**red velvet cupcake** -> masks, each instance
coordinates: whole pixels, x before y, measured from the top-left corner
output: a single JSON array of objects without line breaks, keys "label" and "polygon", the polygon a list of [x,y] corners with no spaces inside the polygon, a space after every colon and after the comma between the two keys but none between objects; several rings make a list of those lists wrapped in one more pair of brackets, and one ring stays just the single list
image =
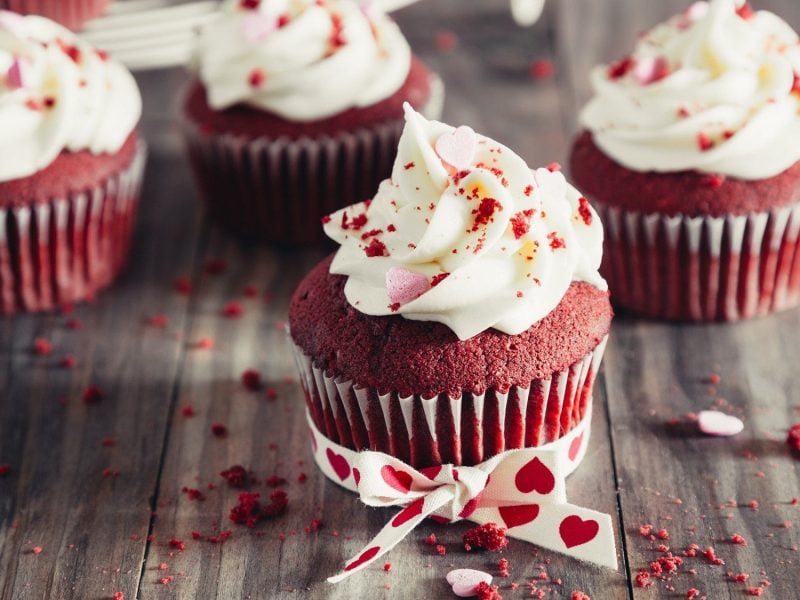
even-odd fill
[{"label": "red velvet cupcake", "polygon": [[283,243],[307,243],[325,239],[316,223],[325,214],[370,196],[382,179],[388,176],[402,127],[402,103],[407,102],[435,117],[441,112],[442,84],[412,53],[399,29],[386,15],[360,6],[352,0],[298,1],[287,3],[242,3],[231,0],[223,4],[221,17],[206,27],[199,38],[197,79],[190,85],[184,105],[185,129],[191,162],[205,206],[214,220],[241,236]]},{"label": "red velvet cupcake", "polygon": [[701,2],[641,37],[633,54],[610,66],[598,67],[591,76],[596,93],[580,117],[586,130],[575,140],[571,160],[572,176],[594,204],[607,228],[602,272],[608,280],[614,304],[644,315],[683,321],[733,321],[792,307],[800,303],[800,259],[797,240],[800,229],[800,144],[800,47],[796,32],[772,13],[756,12],[736,0],[714,0],[709,4]]},{"label": "red velvet cupcake", "polygon": [[390,454],[416,468],[441,464],[474,465],[506,450],[543,445],[561,439],[590,415],[593,386],[612,318],[605,282],[597,272],[601,259],[602,227],[587,201],[559,174],[542,169],[532,172],[511,150],[464,127],[456,129],[424,119],[410,108],[391,178],[382,183],[374,199],[345,208],[325,219],[325,232],[342,246],[336,254],[321,263],[304,279],[293,296],[289,314],[290,330],[310,415],[316,428],[335,443],[356,451],[371,449]]},{"label": "red velvet cupcake", "polygon": [[141,99],[134,80],[124,68],[88,46],[63,27],[39,16],[24,17],[0,10],[0,128],[5,132],[0,141],[0,314],[46,310],[90,298],[114,280],[127,259],[146,151],[135,129],[141,113]]},{"label": "red velvet cupcake", "polygon": [[72,30],[77,30],[87,21],[101,16],[111,0],[0,0],[0,10],[6,9],[21,14],[30,14],[43,16],[59,23]]}]

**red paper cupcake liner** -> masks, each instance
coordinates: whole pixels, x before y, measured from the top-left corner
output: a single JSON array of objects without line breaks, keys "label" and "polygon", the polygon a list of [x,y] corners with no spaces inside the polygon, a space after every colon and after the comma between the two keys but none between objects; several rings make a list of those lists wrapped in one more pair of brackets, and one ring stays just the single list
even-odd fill
[{"label": "red paper cupcake liner", "polygon": [[0,0],[0,9],[7,9],[22,14],[35,14],[43,16],[58,22],[67,27],[74,30],[80,28],[83,23],[89,20],[101,16],[111,0]]},{"label": "red paper cupcake liner", "polygon": [[139,141],[135,157],[126,169],[98,184],[95,188],[27,206],[13,207],[0,207],[0,314],[42,311],[92,298],[97,292],[111,283],[123,267],[128,255],[146,157],[145,144]]},{"label": "red paper cupcake liner", "polygon": [[[190,161],[199,186],[200,194],[211,217],[229,230],[244,237],[289,244],[320,242],[327,239],[320,225],[321,218],[343,207],[372,197],[381,181],[390,176],[404,122],[401,118],[350,132],[342,132],[333,137],[290,139],[248,138],[227,134],[216,135],[203,132],[194,122],[184,122],[184,129]],[[440,117],[443,98],[443,85],[434,77],[431,87],[431,98],[421,111],[430,118]]]},{"label": "red paper cupcake liner", "polygon": [[643,315],[682,321],[736,321],[800,305],[800,254],[797,249],[800,230],[800,204],[754,214],[719,217],[691,217],[638,213],[595,204],[605,226],[605,243],[602,273],[608,281],[612,300],[616,305]]},{"label": "red paper cupcake liner", "polygon": [[376,389],[362,386],[331,373],[325,373],[292,341],[292,346],[310,415],[317,428],[333,442],[357,451],[370,450],[388,453],[416,468],[439,464],[474,465],[506,450],[540,446],[558,440],[578,425],[591,409],[593,386],[607,341],[607,336],[591,353],[565,370],[553,374],[550,378],[533,380],[528,387],[513,386],[506,393],[491,388],[481,395],[466,393],[455,399],[444,393],[431,399],[419,396],[401,397],[396,393],[381,393]]}]

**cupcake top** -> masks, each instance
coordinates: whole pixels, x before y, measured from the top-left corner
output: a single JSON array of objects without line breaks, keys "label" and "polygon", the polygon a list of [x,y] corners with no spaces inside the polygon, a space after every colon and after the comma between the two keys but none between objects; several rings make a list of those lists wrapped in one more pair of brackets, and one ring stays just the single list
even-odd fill
[{"label": "cupcake top", "polygon": [[209,105],[218,111],[241,103],[276,114],[288,120],[302,122],[320,120],[351,108],[371,106],[389,97],[401,88],[409,73],[412,52],[397,25],[375,7],[348,0],[226,0],[221,9],[221,15],[201,30],[196,59],[200,79],[205,87]]},{"label": "cupcake top", "polygon": [[585,198],[567,182],[561,173],[542,169],[531,171],[522,159],[506,147],[465,127],[456,128],[434,121],[427,121],[406,104],[406,120],[391,178],[382,183],[374,199],[345,208],[323,219],[325,232],[340,245],[329,272],[348,276],[344,295],[353,307],[366,315],[401,315],[407,319],[445,323],[462,341],[490,328],[512,335],[522,333],[557,307],[572,281],[586,281],[605,291],[607,285],[598,273],[602,252],[602,224]]},{"label": "cupcake top", "polygon": [[582,125],[592,132],[596,144],[610,157],[632,170],[669,172],[693,170],[721,174],[747,180],[766,179],[783,172],[800,159],[800,43],[797,35],[787,23],[768,11],[755,12],[739,0],[714,0],[692,4],[686,11],[641,36],[632,54],[611,65],[598,67],[591,73],[595,95],[581,114]]},{"label": "cupcake top", "polygon": [[29,176],[47,167],[64,151],[88,151],[94,154],[115,153],[120,149],[141,118],[141,98],[134,79],[124,67],[80,40],[69,30],[47,19],[36,16],[23,17],[7,11],[0,11],[0,138],[0,181],[8,181]]}]

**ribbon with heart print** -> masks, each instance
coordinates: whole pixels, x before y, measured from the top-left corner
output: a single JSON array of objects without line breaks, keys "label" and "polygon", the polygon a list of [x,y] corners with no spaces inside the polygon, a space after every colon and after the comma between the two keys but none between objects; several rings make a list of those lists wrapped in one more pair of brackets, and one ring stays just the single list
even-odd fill
[{"label": "ribbon with heart print", "polygon": [[585,454],[591,417],[590,411],[579,425],[559,440],[540,447],[506,451],[472,467],[444,465],[417,470],[396,458],[381,452],[366,451],[356,452],[331,441],[320,432],[307,412],[307,418],[316,463],[327,477],[349,490],[359,493],[362,502],[373,507],[403,507],[364,549],[347,563],[342,571],[327,580],[335,583],[366,567],[392,548],[428,517],[440,522],[453,522],[464,519],[480,524],[493,522],[506,528],[508,536],[609,568],[617,569],[615,538],[610,515],[570,504],[566,501],[565,479],[577,466]]}]

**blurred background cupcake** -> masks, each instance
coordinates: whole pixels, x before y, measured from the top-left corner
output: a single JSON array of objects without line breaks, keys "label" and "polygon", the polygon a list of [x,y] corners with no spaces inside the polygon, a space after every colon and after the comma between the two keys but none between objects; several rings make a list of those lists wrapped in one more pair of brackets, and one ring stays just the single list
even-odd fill
[{"label": "blurred background cupcake", "polygon": [[63,27],[41,16],[23,16],[0,10],[0,197],[0,314],[45,310],[93,297],[96,292],[111,283],[126,261],[144,165],[145,151],[136,129],[141,113],[141,99],[135,81],[125,68],[85,43]]},{"label": "blurred background cupcake", "polygon": [[559,173],[541,169],[532,172],[521,158],[507,148],[464,127],[457,128],[427,120],[410,108],[391,179],[384,180],[372,201],[353,205],[326,218],[325,232],[342,246],[334,256],[323,261],[300,283],[289,308],[290,331],[311,417],[318,430],[331,440],[353,450],[371,449],[391,454],[418,468],[445,463],[475,465],[505,450],[543,445],[563,437],[590,415],[593,386],[613,316],[605,282],[598,273],[602,250],[602,225],[588,203]]},{"label": "blurred background cupcake", "polygon": [[0,10],[4,9],[23,14],[31,14],[44,16],[74,30],[79,29],[86,21],[101,16],[111,0],[0,0]]},{"label": "blurred background cupcake", "polygon": [[242,236],[289,243],[321,241],[319,219],[338,208],[368,198],[390,172],[402,126],[402,104],[406,101],[432,117],[440,114],[443,96],[440,82],[414,55],[396,24],[380,11],[351,0],[285,0],[268,2],[230,0],[223,3],[220,17],[203,28],[198,41],[196,79],[190,86],[184,106],[189,153],[201,194],[213,219]]},{"label": "blurred background cupcake", "polygon": [[736,320],[795,306],[800,302],[800,258],[797,251],[800,226],[800,51],[797,34],[776,15],[733,0],[694,3],[689,9],[641,36],[632,53],[613,64],[597,67],[591,76],[595,94],[580,116],[585,131],[576,139],[571,158],[572,177],[597,207],[606,226],[606,246],[602,270],[617,305],[645,315],[678,320]]}]

